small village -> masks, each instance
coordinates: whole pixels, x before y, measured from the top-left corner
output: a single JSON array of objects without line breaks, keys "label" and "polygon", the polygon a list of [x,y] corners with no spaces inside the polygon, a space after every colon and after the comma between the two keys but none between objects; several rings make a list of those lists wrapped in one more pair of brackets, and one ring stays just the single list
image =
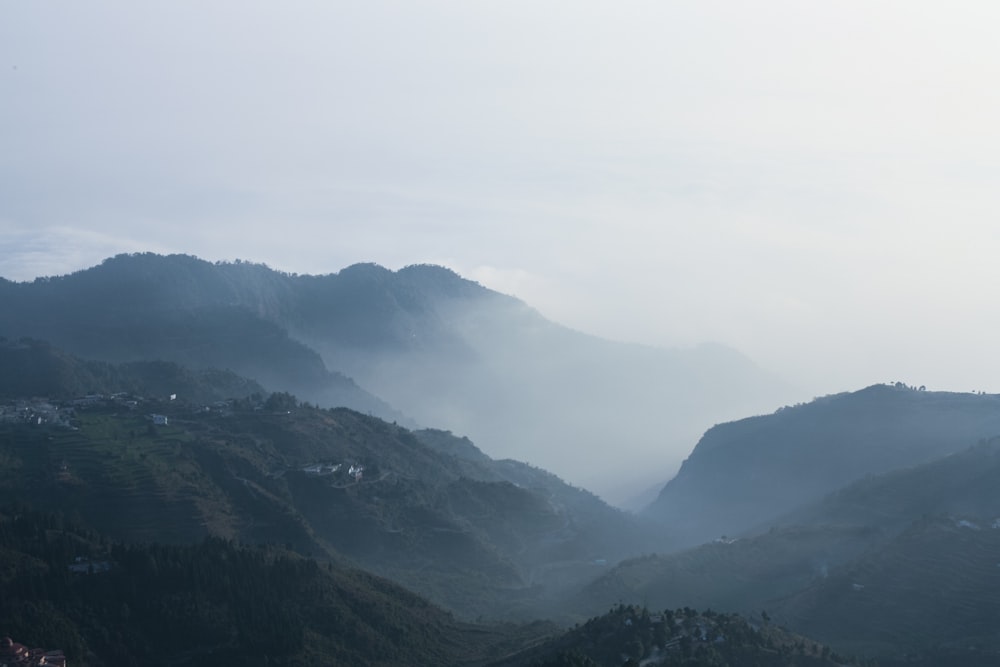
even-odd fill
[{"label": "small village", "polygon": [[[111,395],[92,394],[64,401],[56,401],[44,397],[22,398],[0,403],[0,423],[34,425],[39,426],[46,425],[75,429],[73,422],[78,410],[94,407],[110,407],[123,408],[130,411],[138,408],[144,400],[125,393],[116,393]],[[166,418],[161,415],[148,415],[155,422],[157,417],[162,418],[159,423],[166,424]]]},{"label": "small village", "polygon": [[66,658],[62,650],[51,650],[43,648],[30,648],[14,641],[9,637],[3,637],[0,641],[0,667],[66,667],[67,663]]},{"label": "small village", "polygon": [[[90,394],[65,401],[57,401],[44,397],[22,398],[0,403],[0,424],[19,424],[29,426],[47,426],[74,430],[78,428],[76,419],[78,411],[96,408],[136,411],[142,406],[159,406],[173,404],[179,400],[177,394],[171,394],[163,399],[148,400],[125,392],[107,394]],[[359,463],[346,464],[337,462],[322,461],[279,470],[270,474],[275,477],[279,477],[290,471],[300,471],[312,477],[330,477],[336,480],[347,479],[354,483],[363,482],[365,467]],[[198,418],[208,415],[231,416],[234,410],[234,400],[215,402],[209,405],[186,406],[190,411],[190,417]],[[170,426],[172,417],[158,412],[148,412],[144,418],[154,427]],[[71,476],[65,461],[56,473],[57,479],[67,481]],[[253,409],[256,413],[264,408],[256,404]]]}]

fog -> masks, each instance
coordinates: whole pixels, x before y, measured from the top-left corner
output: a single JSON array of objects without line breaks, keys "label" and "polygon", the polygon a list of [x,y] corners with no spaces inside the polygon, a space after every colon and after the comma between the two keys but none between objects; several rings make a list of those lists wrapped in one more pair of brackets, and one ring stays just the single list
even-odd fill
[{"label": "fog", "polygon": [[991,337],[1000,324],[991,296],[997,280],[997,94],[994,88],[1000,57],[992,29],[1000,11],[992,3],[850,2],[831,5],[770,1],[763,3],[507,3],[387,2],[351,3],[3,3],[0,12],[0,276],[21,281],[78,270],[120,251],[186,252],[210,259],[249,259],[297,273],[328,273],[362,260],[394,267],[433,261],[525,301],[556,322],[606,338],[668,348],[715,342],[730,346],[800,389],[801,399],[896,379],[937,389],[999,391],[1000,363]]},{"label": "fog", "polygon": [[[470,437],[491,458],[511,458],[539,466],[618,505],[637,509],[642,506],[642,493],[670,478],[708,425],[774,410],[795,396],[796,390],[735,351],[718,345],[672,350],[610,342],[551,323],[520,301],[463,285],[446,272],[418,267],[392,276],[368,267],[339,276],[339,285],[350,285],[354,295],[370,293],[374,297],[362,305],[336,308],[334,320],[353,316],[371,326],[373,313],[384,325],[367,336],[347,337],[338,325],[323,324],[321,317],[302,312],[296,336],[321,352],[328,367],[346,373],[364,387],[420,423]],[[328,284],[329,295],[345,289]]]}]

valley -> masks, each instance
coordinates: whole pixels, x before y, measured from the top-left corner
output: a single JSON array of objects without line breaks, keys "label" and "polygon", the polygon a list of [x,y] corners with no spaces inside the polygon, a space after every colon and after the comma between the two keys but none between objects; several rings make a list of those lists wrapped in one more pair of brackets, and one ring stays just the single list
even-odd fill
[{"label": "valley", "polygon": [[[552,665],[763,664],[772,665],[989,663],[1000,654],[1000,604],[1000,397],[977,393],[932,392],[900,383],[880,384],[708,427],[679,469],[641,513],[626,512],[546,469],[514,458],[495,457],[453,424],[466,424],[522,448],[603,469],[612,458],[634,467],[632,429],[636,408],[662,425],[674,414],[655,410],[658,401],[684,413],[685,403],[643,384],[645,408],[618,391],[622,403],[608,399],[635,363],[660,376],[671,375],[651,351],[620,348],[613,364],[597,351],[616,347],[545,323],[525,305],[429,266],[392,273],[375,266],[353,267],[339,278],[282,276],[258,265],[215,266],[192,258],[133,256],[73,278],[40,282],[30,300],[10,284],[0,286],[7,304],[0,343],[0,531],[0,625],[20,641],[63,649],[71,664],[333,664]],[[112,275],[141,267],[162,278],[158,301],[140,274],[119,295],[142,316],[104,309],[94,301]],[[259,577],[289,578],[285,592],[265,586],[254,594],[270,600],[264,616],[247,615]],[[78,310],[32,315],[26,304],[66,298],[72,293]],[[188,649],[172,650],[159,632],[188,633]],[[151,581],[149,600],[134,597],[138,579]],[[227,575],[208,588],[200,568]],[[563,393],[563,407],[542,397]],[[567,377],[576,390],[556,389]],[[473,418],[488,405],[489,420]],[[110,636],[115,623],[129,632]],[[72,336],[63,318],[72,311]]]}]

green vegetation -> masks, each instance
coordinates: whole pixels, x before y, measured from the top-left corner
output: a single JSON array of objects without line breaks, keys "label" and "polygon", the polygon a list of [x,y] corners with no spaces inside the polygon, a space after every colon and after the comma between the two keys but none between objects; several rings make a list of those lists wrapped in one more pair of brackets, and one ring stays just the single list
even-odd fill
[{"label": "green vegetation", "polygon": [[[0,505],[18,503],[0,516],[0,629],[33,645],[64,648],[75,664],[464,664],[617,665],[833,665],[832,650],[774,626],[779,624],[888,664],[990,664],[999,656],[1000,440],[1000,397],[928,392],[898,383],[825,398],[710,429],[651,509],[637,520],[536,466],[488,457],[467,439],[439,429],[410,431],[403,416],[326,365],[349,371],[430,423],[469,424],[526,452],[563,446],[567,462],[601,453],[608,476],[642,467],[624,443],[666,438],[664,405],[699,422],[705,396],[746,391],[709,373],[661,391],[659,381],[716,359],[717,350],[690,357],[604,344],[547,323],[524,305],[439,268],[419,266],[396,272],[361,264],[331,276],[292,276],[247,263],[213,265],[190,257],[122,256],[75,275],[21,285],[0,280],[0,333],[51,338],[93,361],[85,361],[37,339],[0,340]],[[449,615],[486,622],[548,618],[571,624],[613,606],[562,636],[550,626],[466,626]],[[760,623],[693,608],[740,610]],[[681,609],[651,614],[648,605]]]},{"label": "green vegetation", "polygon": [[957,657],[964,650],[972,660],[977,655],[991,655],[994,661],[1000,653],[1000,640],[996,632],[1000,619],[1000,530],[991,526],[996,517],[960,517],[938,515],[919,519],[894,538],[831,573],[829,577],[773,605],[775,616],[800,631],[859,654],[880,655],[917,654],[946,648]]},{"label": "green vegetation", "polygon": [[145,253],[115,256],[98,266],[69,275],[25,283],[0,281],[0,336],[46,340],[82,358],[116,362],[167,360],[198,370],[220,367],[252,379],[269,391],[285,391],[325,408],[343,406],[403,424],[445,427],[469,435],[492,454],[531,460],[581,480],[585,475],[601,481],[600,492],[621,494],[638,466],[671,466],[652,455],[665,441],[690,442],[720,414],[765,409],[775,404],[769,396],[784,389],[735,351],[716,346],[687,350],[665,350],[603,341],[556,325],[517,299],[499,294],[441,267],[413,266],[394,271],[363,263],[326,276],[289,275],[251,262],[213,263],[188,256]]},{"label": "green vegetation", "polygon": [[738,535],[769,528],[777,518],[863,477],[921,464],[965,449],[980,440],[1000,434],[1000,396],[919,391],[903,386],[876,385],[857,392],[830,396],[763,416],[717,425],[705,433],[674,479],[669,482],[646,514],[662,523],[671,533],[677,547],[690,546],[726,535]]},{"label": "green vegetation", "polygon": [[[321,564],[277,548],[252,548],[212,537],[194,546],[124,545],[78,529],[58,516],[33,513],[22,508],[8,508],[0,518],[0,626],[2,631],[35,645],[63,648],[73,665],[317,665],[476,664],[525,640],[542,628],[490,628],[464,625],[412,594],[388,582],[332,563]],[[90,568],[72,573],[68,566],[82,562]]]},{"label": "green vegetation", "polygon": [[[437,447],[425,446],[424,435],[345,409],[323,410],[301,403],[289,394],[273,393],[264,401],[256,395],[204,405],[180,398],[156,400],[114,394],[56,405],[43,399],[8,403],[0,428],[0,502],[30,498],[35,507],[48,511],[71,511],[76,520],[112,538],[132,542],[192,543],[211,536],[257,544],[278,544],[303,554],[342,560],[400,582],[466,618],[531,619],[556,610],[560,595],[599,572],[593,560],[623,558],[645,540],[640,526],[590,494],[566,485],[551,474],[512,461],[495,462],[487,457],[458,458],[441,449],[453,436],[440,431],[433,436]],[[154,424],[152,414],[161,415],[166,424]]]},{"label": "green vegetation", "polygon": [[698,612],[688,607],[655,613],[646,608],[619,604],[603,615],[592,618],[561,636],[524,652],[506,665],[527,664],[537,667],[572,667],[654,665],[667,667],[684,666],[721,667],[727,665],[759,665],[763,667],[852,665],[857,663],[836,654],[828,647],[764,622],[753,624],[741,616],[717,613],[710,610]]},{"label": "green vegetation", "polygon": [[858,556],[884,540],[886,536],[881,531],[865,527],[822,526],[777,528],[762,535],[736,540],[720,540],[684,551],[627,560],[587,586],[575,600],[578,608],[595,612],[618,600],[644,600],[655,606],[677,604],[697,608],[710,607],[744,613],[770,607],[776,600],[813,585],[828,575],[829,570]]}]

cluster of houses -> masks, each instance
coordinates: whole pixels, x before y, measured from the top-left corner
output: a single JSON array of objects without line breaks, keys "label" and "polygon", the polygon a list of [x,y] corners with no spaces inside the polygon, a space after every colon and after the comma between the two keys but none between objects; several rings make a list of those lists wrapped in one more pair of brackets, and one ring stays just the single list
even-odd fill
[{"label": "cluster of houses", "polygon": [[[308,475],[315,476],[325,476],[332,475],[342,469],[343,464],[321,463],[314,463],[301,468],[302,471]],[[364,467],[359,464],[352,464],[349,468],[347,474],[357,482],[362,482]]]},{"label": "cluster of houses", "polygon": [[[981,526],[978,524],[968,520],[963,519],[961,520],[956,520],[955,523],[956,527],[977,530],[981,530]],[[990,524],[992,529],[1000,529],[1000,518],[996,519]]]},{"label": "cluster of houses", "polygon": [[22,644],[15,642],[9,637],[3,637],[0,641],[0,667],[66,667],[67,663],[66,658],[61,650],[50,650],[42,648],[30,648]]},{"label": "cluster of houses", "polygon": [[0,423],[13,423],[37,425],[51,424],[68,426],[73,414],[72,408],[64,406],[60,407],[45,399],[23,399],[0,405]]},{"label": "cluster of houses", "polygon": [[316,463],[303,467],[302,471],[309,475],[316,476],[321,476],[332,475],[341,469],[342,464],[332,464]]},{"label": "cluster of houses", "polygon": [[[108,395],[100,394],[91,394],[60,403],[54,402],[47,398],[38,398],[22,399],[0,404],[0,423],[17,423],[35,425],[51,425],[72,428],[72,423],[76,410],[98,407],[113,407],[134,410],[140,406],[142,399],[123,392]],[[213,405],[205,407],[204,411],[223,412],[232,408],[230,402],[220,401]],[[146,416],[155,425],[167,425],[169,420],[166,415],[153,413]],[[171,394],[170,401],[176,400],[176,394]]]},{"label": "cluster of houses", "polygon": [[110,571],[113,568],[111,562],[106,560],[94,560],[81,556],[77,556],[72,564],[67,567],[69,571],[80,574],[96,574]]},{"label": "cluster of houses", "polygon": [[139,400],[126,393],[117,393],[112,395],[92,394],[57,403],[47,398],[25,398],[0,404],[0,423],[17,423],[35,425],[50,425],[70,427],[76,410],[96,406],[112,405],[132,409],[138,408]]}]

